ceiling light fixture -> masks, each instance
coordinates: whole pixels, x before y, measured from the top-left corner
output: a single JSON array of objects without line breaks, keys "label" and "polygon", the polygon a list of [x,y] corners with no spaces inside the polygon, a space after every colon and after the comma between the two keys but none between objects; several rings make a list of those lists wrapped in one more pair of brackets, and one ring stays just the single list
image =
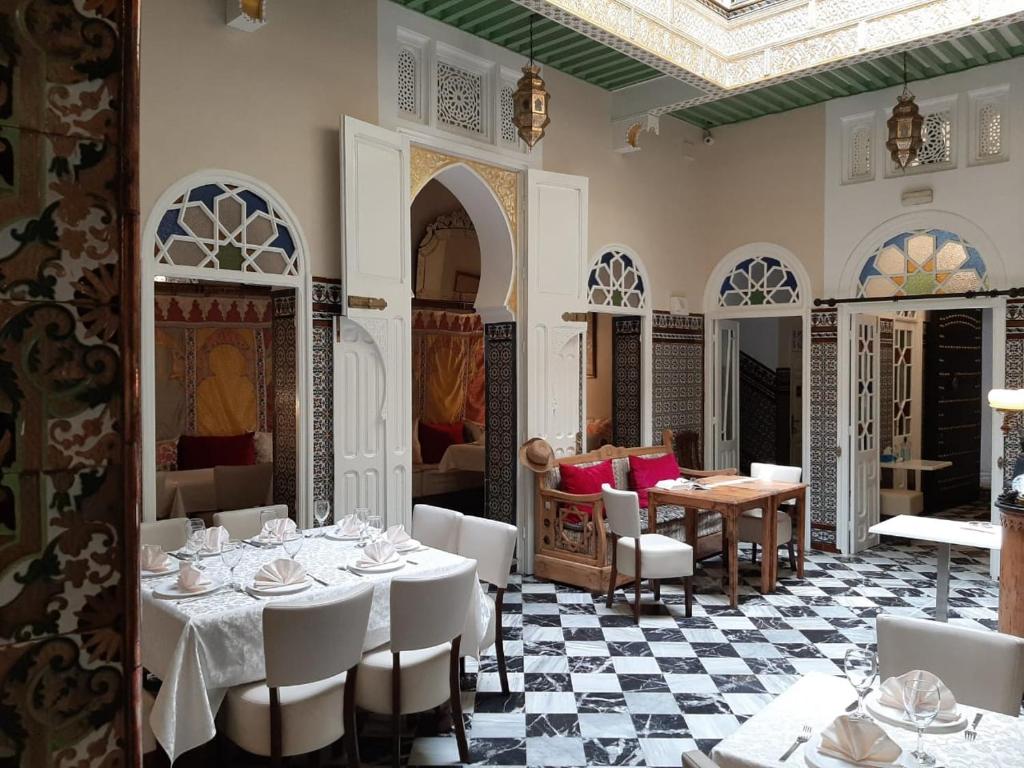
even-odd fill
[{"label": "ceiling light fixture", "polygon": [[543,137],[550,120],[548,113],[548,104],[550,96],[540,75],[540,67],[534,64],[533,51],[533,30],[536,14],[530,14],[530,63],[522,68],[523,75],[517,83],[517,88],[514,95],[514,116],[513,121],[521,138],[532,149]]},{"label": "ceiling light fixture", "polygon": [[923,118],[915,101],[914,95],[909,91],[907,82],[907,52],[903,53],[903,90],[887,122],[888,136],[886,146],[893,160],[904,171],[917,157],[923,142],[922,136]]}]

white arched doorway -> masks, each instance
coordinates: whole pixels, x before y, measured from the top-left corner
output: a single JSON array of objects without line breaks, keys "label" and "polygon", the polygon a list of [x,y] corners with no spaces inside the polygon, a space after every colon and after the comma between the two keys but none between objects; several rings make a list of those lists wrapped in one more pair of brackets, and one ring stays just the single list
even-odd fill
[{"label": "white arched doorway", "polygon": [[157,519],[155,281],[191,283],[209,281],[294,290],[295,303],[294,390],[295,434],[285,439],[294,440],[295,514],[300,526],[311,521],[312,455],[312,421],[311,340],[312,336],[311,287],[306,240],[295,215],[279,195],[263,182],[233,171],[209,169],[179,179],[158,198],[147,220],[142,237],[141,336],[142,340],[140,382],[142,420],[143,520]]}]

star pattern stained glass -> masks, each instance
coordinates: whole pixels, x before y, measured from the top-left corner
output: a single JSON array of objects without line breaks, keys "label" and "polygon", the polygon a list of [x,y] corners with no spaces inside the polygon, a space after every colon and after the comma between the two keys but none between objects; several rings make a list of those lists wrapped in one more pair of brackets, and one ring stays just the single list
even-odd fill
[{"label": "star pattern stained glass", "polygon": [[588,279],[589,301],[591,305],[641,309],[646,306],[646,289],[642,275],[631,257],[620,250],[612,249],[601,255],[592,269]]},{"label": "star pattern stained glass", "polygon": [[738,307],[742,306],[795,304],[800,302],[800,288],[795,274],[778,259],[768,256],[758,256],[741,260],[726,277],[721,284],[718,303],[719,307]]},{"label": "star pattern stained glass", "polygon": [[231,183],[208,183],[193,188],[181,196],[164,212],[157,229],[154,257],[159,264],[296,276],[298,272],[298,250],[295,237],[283,213],[261,193],[240,185]]},{"label": "star pattern stained glass", "polygon": [[858,296],[875,298],[880,297],[959,293],[987,288],[986,266],[978,250],[956,234],[944,230],[930,229],[902,233],[886,241],[867,261],[860,273]]}]

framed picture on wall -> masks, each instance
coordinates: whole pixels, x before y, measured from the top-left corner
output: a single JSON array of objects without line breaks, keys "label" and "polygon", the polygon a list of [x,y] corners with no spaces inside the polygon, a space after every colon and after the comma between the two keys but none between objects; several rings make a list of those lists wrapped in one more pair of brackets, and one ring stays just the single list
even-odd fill
[{"label": "framed picture on wall", "polygon": [[593,312],[589,312],[587,316],[587,342],[586,346],[587,368],[587,378],[597,378],[597,314]]}]

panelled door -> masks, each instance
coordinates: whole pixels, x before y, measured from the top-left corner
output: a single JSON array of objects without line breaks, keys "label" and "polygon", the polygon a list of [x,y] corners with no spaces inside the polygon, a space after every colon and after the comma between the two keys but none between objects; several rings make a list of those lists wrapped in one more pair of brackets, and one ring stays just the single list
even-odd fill
[{"label": "panelled door", "polygon": [[879,521],[880,501],[880,449],[879,440],[880,428],[879,367],[879,325],[877,316],[853,315],[852,320],[852,357],[850,391],[852,395],[851,421],[849,431],[852,446],[851,501],[852,519],[850,551],[854,553],[878,544],[878,536],[868,530]]},{"label": "panelled door", "polygon": [[740,331],[739,322],[734,320],[718,320],[717,324],[717,339],[715,347],[715,443],[714,468],[738,468],[740,459],[739,422],[739,397]]},{"label": "panelled door", "polygon": [[[411,303],[412,293],[409,205],[408,139],[402,135],[345,116],[342,128],[343,283],[346,319],[363,330],[363,334],[343,325],[337,337],[335,396],[336,472],[335,503],[343,514],[356,500],[385,515],[387,524],[403,523],[411,527]],[[376,347],[374,355],[367,346],[370,339]]]}]

